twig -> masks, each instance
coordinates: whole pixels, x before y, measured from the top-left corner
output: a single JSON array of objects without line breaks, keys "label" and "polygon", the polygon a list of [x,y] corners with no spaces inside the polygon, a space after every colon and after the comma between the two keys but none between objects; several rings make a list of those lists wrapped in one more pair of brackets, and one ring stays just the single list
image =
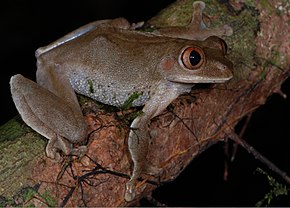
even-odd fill
[{"label": "twig", "polygon": [[[66,196],[65,197],[60,206],[60,207],[64,207],[73,194],[77,187],[81,186],[81,183],[91,176],[101,174],[110,174],[116,176],[125,178],[130,179],[130,178],[131,177],[126,174],[121,173],[109,170],[103,167],[99,164],[93,160],[88,156],[87,156],[96,166],[90,171],[76,178],[72,172],[74,180],[75,179],[76,179],[75,184],[70,190]],[[154,185],[159,185],[159,184],[153,181],[149,180],[148,180],[145,182]],[[83,190],[82,191],[83,193]]]},{"label": "twig", "polygon": [[200,145],[198,137],[196,135],[192,129],[184,122],[183,118],[179,117],[174,111],[173,109],[167,108],[167,110],[171,113],[181,122],[182,122],[182,123],[186,128],[193,136],[197,142],[197,143],[199,147],[199,149],[201,148]]},{"label": "twig", "polygon": [[240,145],[244,148],[257,159],[261,162],[265,164],[270,169],[274,172],[278,174],[280,176],[289,184],[290,184],[290,179],[287,174],[287,173],[279,169],[275,164],[270,161],[264,156],[255,149],[244,140],[239,137],[236,133],[232,132],[229,138],[231,139]]},{"label": "twig", "polygon": [[[249,114],[248,114],[245,122],[239,134],[239,138],[243,138],[246,128],[247,128],[251,118],[252,117],[252,113],[251,113]],[[232,155],[230,161],[233,162],[235,158],[237,151],[238,147],[238,143],[234,143],[233,146],[233,150]]]},{"label": "twig", "polygon": [[228,176],[229,170],[228,172],[229,166],[229,145],[230,147],[229,143],[228,138],[225,139],[224,150],[224,177],[223,177],[225,182],[226,180],[227,182]]},{"label": "twig", "polygon": [[[232,146],[232,150],[231,155],[230,157],[230,150],[229,150],[231,146],[230,145],[228,139],[225,140],[224,151],[224,157],[225,155],[224,162],[224,180],[227,181],[229,172],[229,163],[234,161],[238,148],[239,144],[235,142],[234,143]],[[252,113],[251,113],[247,115],[246,120],[243,125],[241,130],[239,134],[239,137],[242,138],[248,125],[252,115]]]}]

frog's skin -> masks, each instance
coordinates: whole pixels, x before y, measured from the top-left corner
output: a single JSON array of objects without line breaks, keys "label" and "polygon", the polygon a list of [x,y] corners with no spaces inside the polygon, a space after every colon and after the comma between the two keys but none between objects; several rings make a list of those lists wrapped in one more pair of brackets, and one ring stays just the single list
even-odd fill
[{"label": "frog's skin", "polygon": [[[193,19],[187,27],[175,27],[157,30],[153,33],[138,32],[123,18],[112,20],[97,21],[84,26],[72,32],[60,39],[45,47],[40,48],[36,51],[37,63],[37,83],[18,75],[13,76],[10,82],[12,96],[17,109],[25,122],[33,129],[49,140],[46,149],[47,156],[59,160],[61,151],[67,155],[83,155],[86,151],[86,146],[76,148],[72,145],[85,140],[87,136],[87,128],[75,92],[85,95],[103,103],[115,106],[120,106],[134,93],[139,93],[140,97],[132,103],[135,107],[144,105],[143,112],[132,122],[128,140],[128,146],[134,166],[131,178],[126,185],[125,200],[130,201],[134,199],[136,192],[135,188],[136,182],[142,173],[149,173],[158,174],[159,169],[148,164],[145,158],[147,154],[149,134],[147,129],[151,119],[159,114],[175,99],[181,94],[189,92],[195,83],[223,83],[232,78],[232,63],[225,58],[226,50],[226,43],[221,39],[211,35],[230,35],[233,31],[227,26],[211,30],[206,27],[202,20],[202,11],[206,5],[199,1],[193,4]],[[191,57],[194,53],[201,57]]]}]

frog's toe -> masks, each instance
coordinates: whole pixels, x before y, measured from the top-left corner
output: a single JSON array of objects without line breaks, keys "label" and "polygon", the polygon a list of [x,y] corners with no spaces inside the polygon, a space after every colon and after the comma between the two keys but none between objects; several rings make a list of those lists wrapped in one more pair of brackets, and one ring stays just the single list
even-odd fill
[{"label": "frog's toe", "polygon": [[[137,187],[138,187],[138,192],[142,192],[146,187],[146,184],[144,184],[141,186],[140,187],[136,186],[137,181],[136,177],[132,177],[126,184],[125,196],[124,197],[127,202],[133,201],[136,195]],[[150,165],[147,164],[144,169],[144,173],[149,175],[158,176],[162,173],[163,169]]]},{"label": "frog's toe", "polygon": [[233,30],[232,27],[228,26],[229,25],[225,25],[223,26],[224,34],[222,35],[231,36],[233,34]]},{"label": "frog's toe", "polygon": [[199,8],[201,11],[205,9],[205,3],[202,1],[196,1],[193,3],[193,7],[194,9]]},{"label": "frog's toe", "polygon": [[53,161],[58,162],[62,159],[61,158],[60,154],[56,148],[49,148],[49,146],[47,146],[46,149],[46,153],[47,157],[48,157],[53,160]]},{"label": "frog's toe", "polygon": [[135,183],[135,182],[131,180],[127,182],[126,185],[125,195],[124,197],[127,202],[128,202],[132,201],[135,197],[136,196]]},{"label": "frog's toe", "polygon": [[86,154],[87,150],[87,146],[80,146],[76,148],[74,148],[72,149],[70,154],[73,155],[77,156],[82,157]]},{"label": "frog's toe", "polygon": [[154,176],[160,176],[158,175],[162,174],[163,169],[155,166],[149,165],[147,164],[144,170],[146,174]]}]

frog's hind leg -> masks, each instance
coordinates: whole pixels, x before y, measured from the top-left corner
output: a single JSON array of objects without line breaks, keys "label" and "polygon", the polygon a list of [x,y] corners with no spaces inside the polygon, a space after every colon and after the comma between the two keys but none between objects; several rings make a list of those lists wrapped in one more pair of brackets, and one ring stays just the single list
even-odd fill
[{"label": "frog's hind leg", "polygon": [[192,40],[204,40],[211,36],[230,36],[233,34],[233,30],[230,26],[226,25],[214,28],[207,28],[206,25],[203,20],[203,11],[205,8],[205,3],[201,1],[195,1],[193,4],[193,9],[191,22],[186,26],[178,27],[180,26],[173,27],[161,28],[155,31],[154,33],[176,38],[180,38]]},{"label": "frog's hind leg", "polygon": [[[204,10],[206,6],[204,2],[200,1],[195,1],[193,4],[193,10],[192,19],[190,23],[187,27],[191,33],[191,39],[196,39],[203,40],[211,36],[230,36],[234,33],[231,27],[227,25],[224,25],[220,27],[214,28],[207,28],[207,27],[203,20],[203,10]],[[196,37],[195,38],[195,33],[201,33],[196,35]]]},{"label": "frog's hind leg", "polygon": [[48,45],[37,49],[35,53],[36,57],[38,57],[42,54],[47,52],[63,44],[81,36],[95,29],[101,24],[102,24],[112,21],[110,20],[98,20],[100,21],[95,21],[87,24],[71,32],[60,38]]},{"label": "frog's hind leg", "polygon": [[141,27],[143,25],[142,22],[136,24],[130,25],[130,23],[124,18],[117,18],[112,20],[110,19],[104,20],[100,20],[89,23],[69,33],[46,46],[38,48],[35,53],[36,57],[39,57],[40,55],[45,53],[55,48],[81,36],[96,29],[99,26],[103,24],[110,25],[110,26],[122,29],[133,29]]},{"label": "frog's hind leg", "polygon": [[86,150],[82,147],[75,149],[72,147],[72,143],[68,140],[73,135],[78,138],[83,138],[86,134],[86,127],[81,128],[79,124],[83,122],[75,119],[74,112],[67,104],[64,100],[36,83],[20,75],[16,75],[11,78],[10,82],[12,97],[17,109],[25,123],[37,132],[49,139],[49,141],[46,150],[47,156],[56,160],[60,159],[59,153],[60,149],[65,154],[72,154],[76,153],[81,155]]}]

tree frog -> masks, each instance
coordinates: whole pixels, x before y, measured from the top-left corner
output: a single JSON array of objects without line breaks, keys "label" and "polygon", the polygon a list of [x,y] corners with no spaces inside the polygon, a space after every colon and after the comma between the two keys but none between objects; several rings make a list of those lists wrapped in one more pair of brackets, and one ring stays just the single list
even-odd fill
[{"label": "tree frog", "polygon": [[232,29],[228,26],[212,29],[206,28],[202,18],[202,12],[205,6],[204,2],[196,1],[193,5],[193,16],[189,25],[182,27],[163,28],[150,33],[135,30],[135,26],[130,24],[126,19],[122,18],[92,22],[70,33],[47,46],[39,48],[36,52],[37,62],[36,83],[18,74],[12,77],[10,81],[12,97],[17,108],[23,120],[33,129],[49,140],[46,149],[47,156],[59,160],[61,152],[67,155],[83,155],[86,151],[86,146],[73,147],[73,144],[83,141],[87,135],[87,128],[75,92],[85,95],[103,103],[115,106],[121,106],[134,93],[138,93],[139,97],[133,102],[133,106],[143,106],[143,113],[133,120],[128,140],[128,148],[134,165],[131,178],[126,185],[125,200],[130,201],[134,199],[136,192],[135,187],[137,180],[142,173],[157,173],[159,169],[151,166],[146,160],[148,145],[149,134],[147,129],[151,119],[159,114],[175,99],[181,94],[189,92],[196,83],[224,83],[232,78],[232,62],[225,57],[227,47],[225,42],[216,36],[231,35]]}]

